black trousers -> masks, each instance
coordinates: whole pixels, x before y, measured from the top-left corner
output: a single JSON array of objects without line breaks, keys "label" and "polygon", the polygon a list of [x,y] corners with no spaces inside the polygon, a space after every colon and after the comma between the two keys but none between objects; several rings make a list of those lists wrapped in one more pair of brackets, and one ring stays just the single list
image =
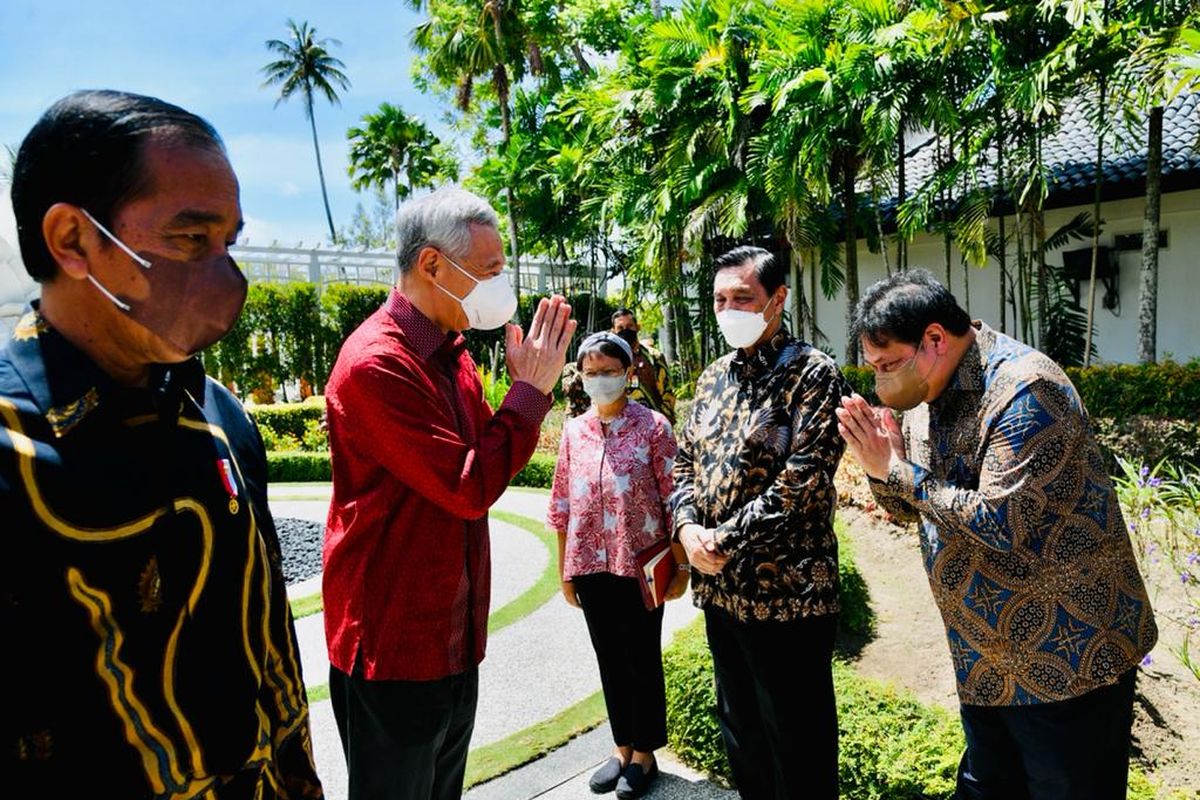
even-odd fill
[{"label": "black trousers", "polygon": [[787,622],[742,622],[718,608],[705,609],[707,637],[712,652],[717,692],[717,714],[738,791],[743,800],[838,800],[838,730],[831,664],[838,615],[809,617]]},{"label": "black trousers", "polygon": [[470,739],[473,731],[478,690],[478,671],[475,667],[464,673],[433,681],[376,681],[363,678],[359,669],[350,676],[330,666],[330,697],[348,767],[350,800],[448,800],[461,798]]},{"label": "black trousers", "polygon": [[1118,682],[1070,700],[1039,705],[1012,707],[961,706],[961,715],[967,746],[960,764],[956,797],[960,800],[1124,800],[1126,796],[1135,676],[1136,668],[1128,671]]},{"label": "black trousers", "polygon": [[606,705],[615,744],[647,753],[667,744],[664,682],[661,653],[662,606],[651,612],[646,610],[637,579],[599,573],[572,579],[584,615],[598,663]]}]

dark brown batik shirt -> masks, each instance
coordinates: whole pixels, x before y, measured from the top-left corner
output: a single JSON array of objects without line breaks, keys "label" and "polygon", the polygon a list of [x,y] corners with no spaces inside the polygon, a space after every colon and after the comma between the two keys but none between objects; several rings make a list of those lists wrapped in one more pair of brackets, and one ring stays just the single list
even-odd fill
[{"label": "dark brown batik shirt", "polygon": [[1158,632],[1113,485],[1104,466],[1078,393],[1058,365],[1041,353],[978,322],[978,333],[942,396],[905,414],[903,428],[909,460],[894,467],[885,482],[870,482],[881,504],[902,520],[920,520],[921,546],[933,593],[945,623],[961,701],[973,705],[1020,705],[1065,700],[1114,682],[1152,649]]},{"label": "dark brown batik shirt", "polygon": [[848,386],[831,357],[783,332],[750,356],[739,350],[715,361],[699,378],[693,408],[681,431],[671,503],[676,528],[688,522],[715,529],[720,550],[730,558],[720,575],[706,577],[693,569],[693,592],[697,606],[721,608],[741,620],[787,620],[839,611],[837,543],[832,524],[837,495],[832,481],[845,446],[837,431],[835,411]]}]

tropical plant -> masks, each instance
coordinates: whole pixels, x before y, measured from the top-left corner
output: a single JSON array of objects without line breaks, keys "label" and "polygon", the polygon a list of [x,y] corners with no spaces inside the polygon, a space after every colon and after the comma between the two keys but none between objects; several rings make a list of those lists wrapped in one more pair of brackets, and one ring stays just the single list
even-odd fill
[{"label": "tropical plant", "polygon": [[267,49],[279,57],[261,69],[265,77],[263,88],[276,85],[280,87],[276,106],[297,94],[303,98],[305,114],[310,125],[321,190],[331,241],[336,244],[337,237],[329,202],[315,122],[314,94],[322,94],[330,104],[341,105],[337,90],[347,90],[351,84],[344,72],[345,63],[330,54],[328,48],[341,43],[335,39],[316,39],[316,30],[305,21],[298,24],[290,18],[286,23],[290,38],[286,40],[273,39],[266,42]]},{"label": "tropical plant", "polygon": [[458,180],[458,165],[451,152],[422,121],[405,113],[402,109],[386,102],[374,113],[363,115],[362,126],[349,129],[347,135],[350,144],[348,172],[354,188],[360,191],[370,187],[391,188],[395,208],[416,189],[435,185],[440,180]]}]

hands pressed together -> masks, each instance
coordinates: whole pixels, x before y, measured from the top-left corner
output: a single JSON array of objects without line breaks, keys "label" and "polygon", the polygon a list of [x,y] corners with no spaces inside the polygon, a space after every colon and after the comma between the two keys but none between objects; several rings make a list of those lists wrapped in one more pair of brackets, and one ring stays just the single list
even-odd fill
[{"label": "hands pressed together", "polygon": [[728,561],[728,556],[718,552],[715,536],[715,531],[696,524],[684,524],[679,531],[679,540],[683,547],[690,565],[703,574],[712,576],[720,573]]},{"label": "hands pressed together", "polygon": [[556,295],[550,298],[543,298],[538,305],[527,336],[518,325],[508,324],[505,330],[507,371],[513,382],[522,381],[530,384],[544,394],[549,394],[559,379],[564,365],[566,352],[577,326],[577,321],[570,318],[571,308],[562,296]]},{"label": "hands pressed together", "polygon": [[841,407],[836,410],[839,432],[868,476],[877,480],[885,480],[893,464],[906,459],[906,451],[900,426],[888,408],[872,408],[858,393],[841,400]]}]

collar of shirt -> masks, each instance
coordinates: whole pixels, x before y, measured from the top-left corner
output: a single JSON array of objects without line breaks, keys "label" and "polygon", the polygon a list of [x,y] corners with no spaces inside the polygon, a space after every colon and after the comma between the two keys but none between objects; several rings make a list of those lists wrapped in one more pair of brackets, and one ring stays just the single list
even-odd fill
[{"label": "collar of shirt", "polygon": [[414,351],[422,360],[427,361],[437,352],[442,351],[444,357],[454,357],[465,348],[466,342],[461,333],[456,331],[444,332],[416,307],[398,289],[393,288],[385,304],[386,311],[401,329]]},{"label": "collar of shirt", "polygon": [[[627,418],[633,414],[633,409],[637,404],[632,401],[627,401],[625,406],[617,416],[607,421],[611,433],[616,434],[625,426]],[[591,405],[582,416],[585,423],[598,436],[603,436],[602,422],[600,419],[595,405]]]},{"label": "collar of shirt", "polygon": [[31,392],[57,438],[65,437],[102,407],[111,409],[115,413],[168,411],[173,416],[177,413],[180,400],[186,391],[198,404],[203,405],[205,372],[198,356],[177,364],[156,364],[151,366],[148,388],[130,388],[119,385],[84,353],[53,328],[37,309],[39,304],[35,301],[14,329],[8,348],[12,362]]},{"label": "collar of shirt", "polygon": [[739,381],[773,369],[781,352],[793,339],[790,333],[782,328],[767,342],[758,347],[751,355],[744,350],[740,349],[735,352],[730,363],[730,371]]},{"label": "collar of shirt", "polygon": [[952,378],[945,391],[930,403],[936,408],[944,406],[952,393],[982,393],[986,387],[986,368],[995,339],[995,332],[983,322],[977,320],[971,323],[976,330],[975,339],[964,354]]}]

